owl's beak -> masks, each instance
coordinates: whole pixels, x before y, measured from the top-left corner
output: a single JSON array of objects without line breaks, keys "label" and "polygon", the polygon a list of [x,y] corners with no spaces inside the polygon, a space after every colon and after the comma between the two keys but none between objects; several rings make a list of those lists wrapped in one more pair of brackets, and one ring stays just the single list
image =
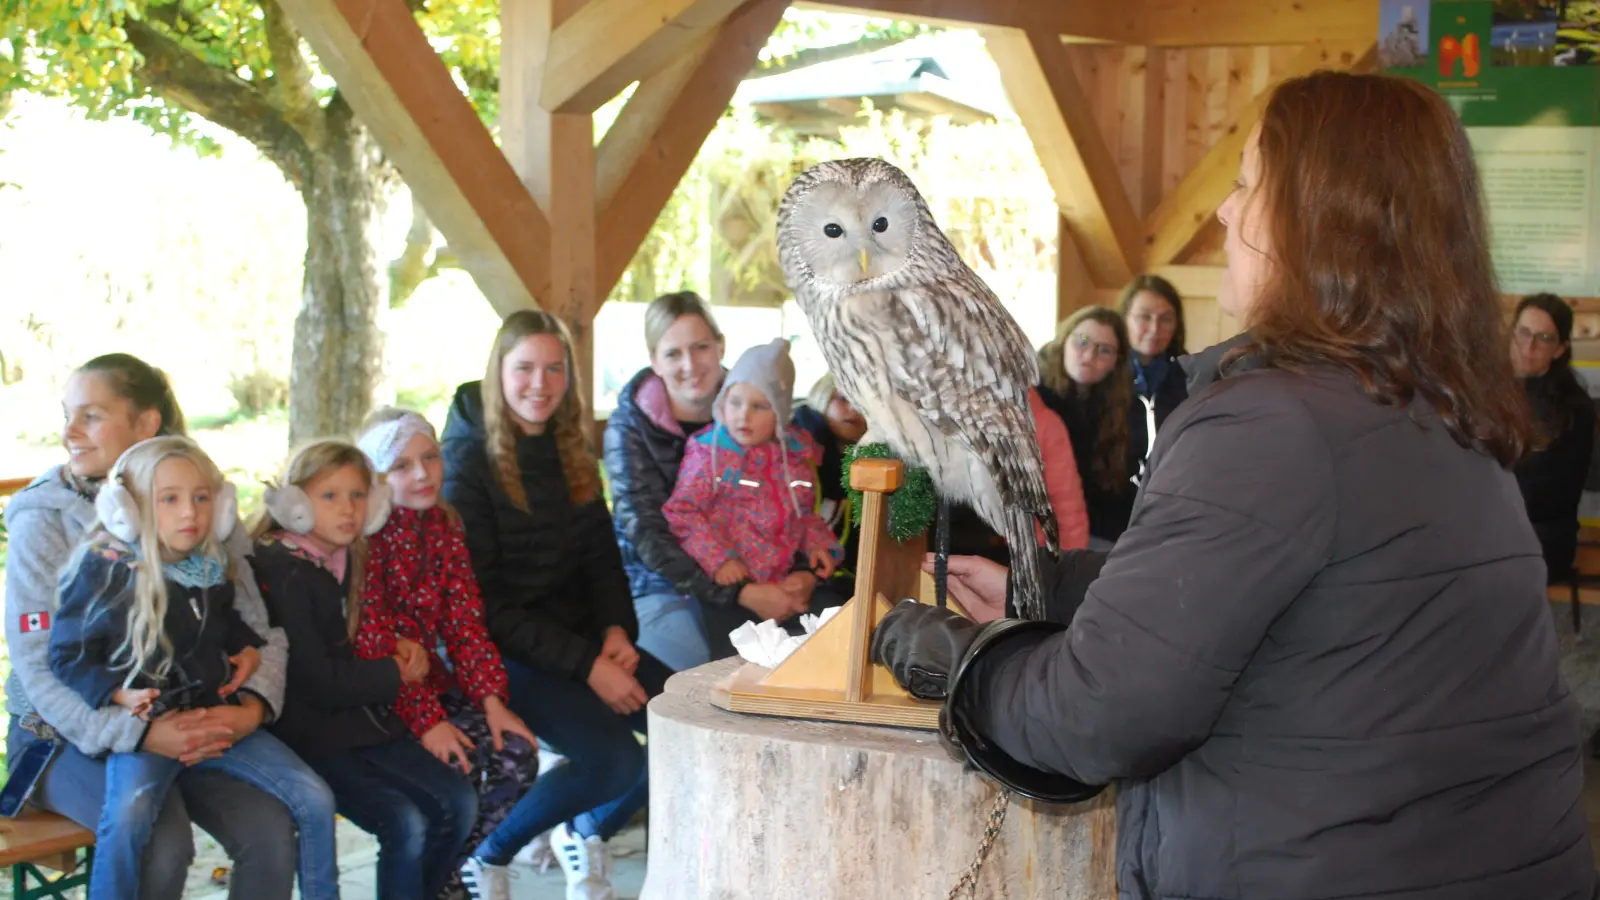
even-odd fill
[{"label": "owl's beak", "polygon": [[863,248],[858,251],[858,258],[862,275],[866,277],[869,273],[869,259],[867,250]]}]

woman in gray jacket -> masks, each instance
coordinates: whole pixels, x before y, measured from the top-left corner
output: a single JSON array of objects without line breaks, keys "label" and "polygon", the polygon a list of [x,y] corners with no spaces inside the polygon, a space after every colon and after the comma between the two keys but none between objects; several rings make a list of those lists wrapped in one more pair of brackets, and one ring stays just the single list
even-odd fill
[{"label": "woman in gray jacket", "polygon": [[[68,742],[38,781],[30,802],[94,829],[104,802],[104,755],[138,749],[188,761],[212,756],[272,718],[282,702],[288,645],[280,629],[271,628],[246,556],[252,549],[244,528],[236,528],[228,546],[235,563],[235,604],[244,621],[267,640],[259,669],[241,690],[241,706],[170,713],[147,724],[119,707],[93,709],[51,672],[48,659],[51,617],[57,604],[57,579],[75,547],[96,519],[94,495],[119,456],[135,442],[160,434],[184,434],[184,421],[164,374],[129,354],[109,354],[87,362],[69,379],[64,400],[63,442],[70,462],[47,471],[11,499],[4,512],[9,544],[5,583],[6,640],[12,668],[5,689],[10,720],[6,759],[14,763],[29,744],[49,738]],[[193,851],[191,820],[218,839],[236,863],[229,894],[233,900],[288,900],[296,871],[296,839],[287,810],[267,794],[218,772],[185,771],[161,811],[146,851],[140,897],[161,900],[181,897]]]}]

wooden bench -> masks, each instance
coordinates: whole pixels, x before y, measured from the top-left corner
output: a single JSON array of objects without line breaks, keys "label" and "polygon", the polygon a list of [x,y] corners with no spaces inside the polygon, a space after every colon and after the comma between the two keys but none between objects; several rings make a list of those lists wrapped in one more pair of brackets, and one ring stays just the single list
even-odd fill
[{"label": "wooden bench", "polygon": [[[30,808],[15,819],[0,818],[0,867],[10,867],[13,880],[12,900],[65,900],[70,889],[87,886],[92,868],[94,833],[63,816]],[[60,874],[53,877],[45,873],[45,868]]]}]

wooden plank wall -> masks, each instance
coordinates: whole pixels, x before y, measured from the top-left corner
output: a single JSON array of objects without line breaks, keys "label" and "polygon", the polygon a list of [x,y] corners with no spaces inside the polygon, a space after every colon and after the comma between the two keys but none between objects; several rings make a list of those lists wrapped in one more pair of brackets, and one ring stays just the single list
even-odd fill
[{"label": "wooden plank wall", "polygon": [[[1077,74],[1092,104],[1134,209],[1147,216],[1165,193],[1173,189],[1225,132],[1251,98],[1280,80],[1283,70],[1303,49],[1298,45],[1166,49],[1111,45],[1076,45],[1071,48]],[[1201,347],[1234,334],[1237,324],[1218,309],[1213,297],[1185,296],[1185,315],[1190,347]],[[1089,284],[1078,260],[1066,259],[1062,276],[1069,290],[1091,302],[1114,303],[1116,291],[1097,291]],[[1203,233],[1190,257],[1180,262],[1197,265],[1222,265],[1221,227],[1214,224]]]}]

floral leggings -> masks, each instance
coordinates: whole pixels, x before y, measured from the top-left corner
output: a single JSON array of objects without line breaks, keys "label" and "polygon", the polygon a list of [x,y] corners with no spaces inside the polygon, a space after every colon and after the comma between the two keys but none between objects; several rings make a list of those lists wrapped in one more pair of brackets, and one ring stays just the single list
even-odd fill
[{"label": "floral leggings", "polygon": [[[450,720],[475,746],[472,777],[479,799],[479,812],[477,822],[462,848],[458,862],[463,862],[471,852],[506,816],[536,779],[539,767],[538,748],[517,737],[507,736],[504,750],[494,750],[493,737],[482,709],[472,704],[456,690],[441,695],[440,700]],[[459,873],[443,896],[460,896]]]}]

